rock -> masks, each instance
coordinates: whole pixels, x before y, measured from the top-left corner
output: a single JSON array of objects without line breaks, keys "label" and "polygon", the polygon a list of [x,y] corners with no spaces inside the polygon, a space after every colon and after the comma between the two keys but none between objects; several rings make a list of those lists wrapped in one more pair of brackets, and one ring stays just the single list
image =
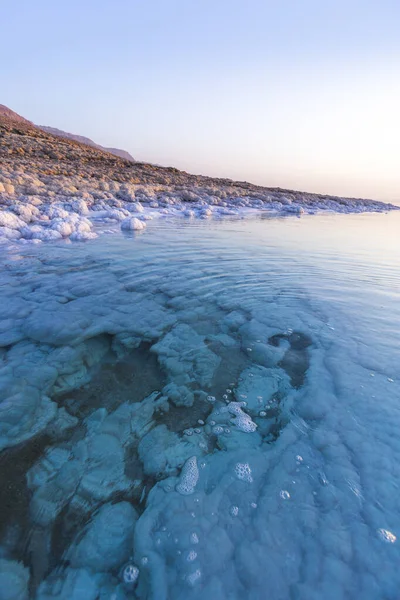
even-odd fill
[{"label": "rock", "polygon": [[73,543],[68,552],[66,558],[73,568],[87,567],[95,572],[102,571],[107,571],[121,567],[128,559],[132,550],[134,528],[139,515],[128,501],[115,504],[104,504],[92,518],[83,533],[79,533],[77,542]]},{"label": "rock", "polygon": [[0,559],[0,596],[1,600],[28,600],[29,596],[28,588],[29,582],[29,569],[19,562],[4,559]]}]

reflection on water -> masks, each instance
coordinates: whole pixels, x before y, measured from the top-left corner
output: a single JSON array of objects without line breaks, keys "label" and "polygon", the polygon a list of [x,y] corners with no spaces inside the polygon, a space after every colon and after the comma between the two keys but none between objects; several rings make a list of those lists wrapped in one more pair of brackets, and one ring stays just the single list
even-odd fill
[{"label": "reflection on water", "polygon": [[0,599],[218,599],[305,598],[397,598],[400,581],[398,572],[400,520],[398,493],[400,447],[399,380],[400,271],[399,214],[380,214],[195,222],[151,222],[145,235],[113,235],[86,244],[18,247],[3,255],[0,279],[0,469],[4,483],[0,491]]}]

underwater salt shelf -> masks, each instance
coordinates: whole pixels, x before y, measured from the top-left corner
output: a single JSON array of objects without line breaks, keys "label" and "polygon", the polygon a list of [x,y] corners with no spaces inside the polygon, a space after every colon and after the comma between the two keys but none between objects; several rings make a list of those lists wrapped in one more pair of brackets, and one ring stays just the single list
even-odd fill
[{"label": "underwater salt shelf", "polygon": [[[0,598],[5,600],[188,599],[281,599],[398,598],[400,516],[397,490],[400,472],[398,346],[400,280],[388,236],[372,249],[354,237],[358,227],[384,227],[396,233],[399,217],[394,214],[364,217],[313,217],[311,221],[285,220],[164,225],[149,225],[146,236],[117,235],[85,244],[22,248],[10,245],[0,260],[0,472]],[[332,249],[347,227],[348,237],[339,257]]]}]

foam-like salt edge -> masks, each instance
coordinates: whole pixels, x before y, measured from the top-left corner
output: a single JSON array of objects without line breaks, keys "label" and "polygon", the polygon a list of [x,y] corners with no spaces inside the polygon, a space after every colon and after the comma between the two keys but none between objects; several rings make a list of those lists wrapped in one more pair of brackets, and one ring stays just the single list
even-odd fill
[{"label": "foam-like salt edge", "polygon": [[195,490],[199,477],[199,472],[197,464],[197,459],[195,455],[186,461],[182,470],[180,480],[176,488],[179,493],[183,495],[188,495],[192,494]]},{"label": "foam-like salt edge", "polygon": [[33,244],[63,240],[86,241],[96,238],[106,227],[118,225],[122,232],[136,232],[145,229],[146,221],[156,218],[181,217],[186,219],[243,218],[259,213],[266,213],[272,216],[298,216],[329,211],[339,213],[381,212],[400,208],[376,201],[332,197],[296,192],[247,192],[232,185],[219,188],[214,186],[177,189],[173,187],[149,185],[144,186],[101,182],[86,182],[69,178],[60,178],[56,187],[53,180],[42,177],[43,181],[21,173],[9,173],[4,177],[0,174],[0,244]]}]

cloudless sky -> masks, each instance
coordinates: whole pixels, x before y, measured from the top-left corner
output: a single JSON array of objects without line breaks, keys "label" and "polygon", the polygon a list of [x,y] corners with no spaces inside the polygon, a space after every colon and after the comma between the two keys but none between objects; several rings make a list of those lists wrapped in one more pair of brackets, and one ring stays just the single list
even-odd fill
[{"label": "cloudless sky", "polygon": [[343,195],[400,200],[400,0],[75,0],[0,0],[0,102],[31,120],[89,137],[102,145],[126,148],[136,159],[178,167],[194,173],[223,176],[261,184]]}]

